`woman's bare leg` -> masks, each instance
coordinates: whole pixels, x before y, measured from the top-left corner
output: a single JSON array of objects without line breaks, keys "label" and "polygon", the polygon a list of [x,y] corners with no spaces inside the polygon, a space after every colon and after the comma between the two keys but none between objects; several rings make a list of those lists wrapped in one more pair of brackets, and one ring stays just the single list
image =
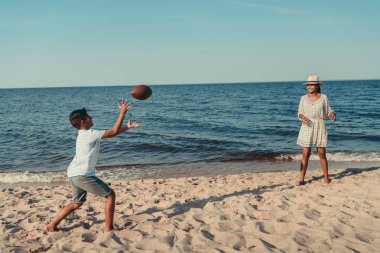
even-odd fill
[{"label": "woman's bare leg", "polygon": [[300,166],[300,184],[304,184],[304,177],[305,179],[306,172],[308,165],[309,158],[311,153],[311,148],[303,147],[302,158]]},{"label": "woman's bare leg", "polygon": [[328,162],[326,156],[326,148],[324,147],[318,147],[317,149],[320,160],[321,165],[323,170],[324,176],[324,180],[327,185],[330,181],[328,173]]}]

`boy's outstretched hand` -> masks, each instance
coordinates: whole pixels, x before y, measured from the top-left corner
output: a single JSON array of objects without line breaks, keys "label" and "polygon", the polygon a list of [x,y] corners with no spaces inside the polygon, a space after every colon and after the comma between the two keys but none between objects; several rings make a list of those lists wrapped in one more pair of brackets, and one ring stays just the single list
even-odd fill
[{"label": "boy's outstretched hand", "polygon": [[127,128],[137,128],[141,126],[142,124],[139,122],[131,122],[131,120],[129,119],[127,124]]},{"label": "boy's outstretched hand", "polygon": [[122,99],[121,104],[118,104],[118,105],[120,112],[121,113],[125,114],[128,110],[132,108],[132,104],[129,101]]},{"label": "boy's outstretched hand", "polygon": [[120,113],[116,122],[115,123],[114,127],[108,130],[106,130],[102,137],[103,138],[111,138],[116,136],[126,131],[130,128],[133,128],[141,126],[141,123],[137,122],[135,122],[131,123],[129,119],[128,123],[126,127],[121,127],[125,116],[125,113],[132,107],[131,103],[126,100],[123,99],[120,104],[118,104],[119,109]]}]

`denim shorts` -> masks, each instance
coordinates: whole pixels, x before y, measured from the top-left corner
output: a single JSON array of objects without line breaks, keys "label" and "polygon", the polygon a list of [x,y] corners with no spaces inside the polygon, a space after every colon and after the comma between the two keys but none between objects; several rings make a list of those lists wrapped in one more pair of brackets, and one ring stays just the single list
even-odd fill
[{"label": "denim shorts", "polygon": [[86,197],[87,193],[88,192],[92,193],[96,195],[105,197],[111,195],[114,191],[105,183],[102,180],[95,176],[89,176],[80,175],[80,176],[69,177],[69,181],[72,187],[73,198],[75,203],[83,203],[86,201]]}]

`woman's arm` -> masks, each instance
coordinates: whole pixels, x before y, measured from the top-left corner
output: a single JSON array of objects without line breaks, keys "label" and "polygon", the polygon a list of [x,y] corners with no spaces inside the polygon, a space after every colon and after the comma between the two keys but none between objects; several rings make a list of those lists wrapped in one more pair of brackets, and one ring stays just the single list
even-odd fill
[{"label": "woman's arm", "polygon": [[325,110],[327,114],[327,117],[334,122],[336,119],[336,115],[332,108],[330,106],[328,97],[326,95],[326,102],[325,106],[326,106]]},{"label": "woman's arm", "polygon": [[304,115],[304,108],[303,97],[302,97],[299,104],[298,111],[298,116],[299,120],[301,120],[303,124],[307,124],[309,123],[309,119],[305,116]]}]

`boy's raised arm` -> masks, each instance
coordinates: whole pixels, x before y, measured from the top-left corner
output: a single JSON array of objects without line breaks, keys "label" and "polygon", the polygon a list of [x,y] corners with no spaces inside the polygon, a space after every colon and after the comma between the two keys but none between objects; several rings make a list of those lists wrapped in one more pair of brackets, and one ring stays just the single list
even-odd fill
[{"label": "boy's raised arm", "polygon": [[118,105],[120,112],[118,118],[115,123],[113,128],[106,130],[102,137],[103,138],[109,138],[117,136],[119,133],[120,135],[120,129],[122,125],[124,118],[125,114],[132,106],[130,103],[124,100],[122,100],[120,105],[119,103]]}]

